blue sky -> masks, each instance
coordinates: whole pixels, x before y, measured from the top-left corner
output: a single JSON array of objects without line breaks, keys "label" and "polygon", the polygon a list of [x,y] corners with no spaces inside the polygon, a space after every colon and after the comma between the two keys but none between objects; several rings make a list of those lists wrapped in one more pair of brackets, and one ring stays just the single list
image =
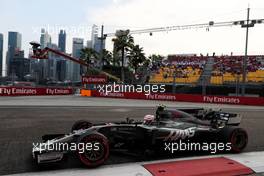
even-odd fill
[{"label": "blue sky", "polygon": [[[67,52],[71,54],[72,37],[81,37],[88,41],[90,34],[92,24],[100,25],[104,24],[107,32],[113,32],[117,29],[136,29],[154,27],[164,27],[172,25],[177,25],[209,22],[212,20],[216,22],[223,21],[246,19],[246,9],[250,3],[252,18],[264,18],[264,0],[221,0],[216,1],[208,0],[118,0],[46,0],[42,1],[34,0],[0,0],[0,33],[4,33],[4,41],[5,53],[7,46],[7,35],[8,31],[19,31],[22,35],[22,48],[27,54],[29,49],[28,43],[33,40],[39,41],[41,27],[51,27],[56,28],[65,27],[68,29],[76,28],[76,32],[67,31]],[[142,46],[147,54],[156,53],[164,54],[201,53],[205,54],[215,52],[219,55],[222,54],[229,54],[232,52],[235,54],[243,54],[245,46],[245,30],[238,27],[227,27],[218,29],[214,28],[207,32],[203,29],[156,33],[151,38],[148,34],[142,35],[135,35],[135,41]],[[262,24],[250,29],[249,48],[249,54],[264,54],[264,42],[263,38],[264,24]],[[57,43],[58,37],[57,31],[51,33],[53,43]],[[110,39],[107,40],[107,49],[112,50],[112,43]]]}]

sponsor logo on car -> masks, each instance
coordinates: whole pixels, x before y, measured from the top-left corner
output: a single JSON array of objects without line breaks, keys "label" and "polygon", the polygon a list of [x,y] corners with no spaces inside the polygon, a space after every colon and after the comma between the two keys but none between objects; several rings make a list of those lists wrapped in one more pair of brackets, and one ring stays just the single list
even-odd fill
[{"label": "sponsor logo on car", "polygon": [[175,141],[179,139],[184,139],[193,137],[195,134],[195,129],[197,128],[193,127],[191,128],[189,128],[184,130],[180,130],[176,129],[177,130],[171,130],[169,134],[170,135],[168,135],[164,137],[162,137],[164,141]]}]

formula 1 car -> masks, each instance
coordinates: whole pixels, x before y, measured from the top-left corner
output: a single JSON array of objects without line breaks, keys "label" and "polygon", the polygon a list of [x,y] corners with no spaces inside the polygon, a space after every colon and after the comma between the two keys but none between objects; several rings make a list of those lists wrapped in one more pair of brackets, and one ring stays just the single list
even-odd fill
[{"label": "formula 1 car", "polygon": [[248,138],[247,132],[242,128],[238,127],[242,117],[238,114],[227,113],[220,110],[216,111],[200,108],[191,108],[171,109],[163,106],[159,106],[156,111],[156,115],[146,115],[142,121],[137,121],[127,118],[125,122],[93,124],[87,121],[82,120],[75,123],[72,127],[71,133],[67,134],[60,134],[46,135],[42,136],[43,143],[34,146],[32,151],[33,157],[39,164],[56,162],[62,160],[64,155],[70,152],[74,152],[83,164],[89,167],[95,167],[103,164],[107,159],[110,152],[120,151],[121,152],[146,154],[155,153],[166,153],[165,148],[170,148],[168,143],[191,142],[196,142],[200,144],[209,143],[222,143],[224,145],[229,143],[229,151],[239,153],[247,146]]}]

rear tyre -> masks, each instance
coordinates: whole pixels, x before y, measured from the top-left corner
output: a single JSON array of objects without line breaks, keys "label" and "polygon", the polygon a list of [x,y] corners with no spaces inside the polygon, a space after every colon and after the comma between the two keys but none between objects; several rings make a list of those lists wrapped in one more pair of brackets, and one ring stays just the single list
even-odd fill
[{"label": "rear tyre", "polygon": [[81,137],[78,143],[79,146],[81,144],[83,147],[84,145],[84,150],[78,150],[78,156],[80,160],[85,166],[90,167],[96,167],[101,165],[108,159],[109,155],[109,146],[107,138],[103,135],[99,133],[93,133]]},{"label": "rear tyre", "polygon": [[80,121],[76,121],[73,125],[71,131],[71,132],[82,129],[87,129],[93,126],[94,125],[90,122],[83,120],[78,120]]},{"label": "rear tyre", "polygon": [[231,148],[231,152],[235,153],[239,153],[243,151],[246,147],[248,142],[248,135],[246,131],[242,128],[239,128],[229,127],[224,129],[223,128],[222,134],[224,138],[224,142],[230,143]]}]

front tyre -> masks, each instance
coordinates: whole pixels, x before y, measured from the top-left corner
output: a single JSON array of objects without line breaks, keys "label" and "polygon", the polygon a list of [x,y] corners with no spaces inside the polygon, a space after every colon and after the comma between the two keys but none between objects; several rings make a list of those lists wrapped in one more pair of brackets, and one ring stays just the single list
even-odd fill
[{"label": "front tyre", "polygon": [[109,155],[109,146],[107,138],[103,135],[99,133],[93,133],[81,137],[78,143],[79,146],[84,146],[84,149],[78,149],[78,156],[80,160],[85,166],[90,167],[96,167],[101,165],[108,159]]}]

